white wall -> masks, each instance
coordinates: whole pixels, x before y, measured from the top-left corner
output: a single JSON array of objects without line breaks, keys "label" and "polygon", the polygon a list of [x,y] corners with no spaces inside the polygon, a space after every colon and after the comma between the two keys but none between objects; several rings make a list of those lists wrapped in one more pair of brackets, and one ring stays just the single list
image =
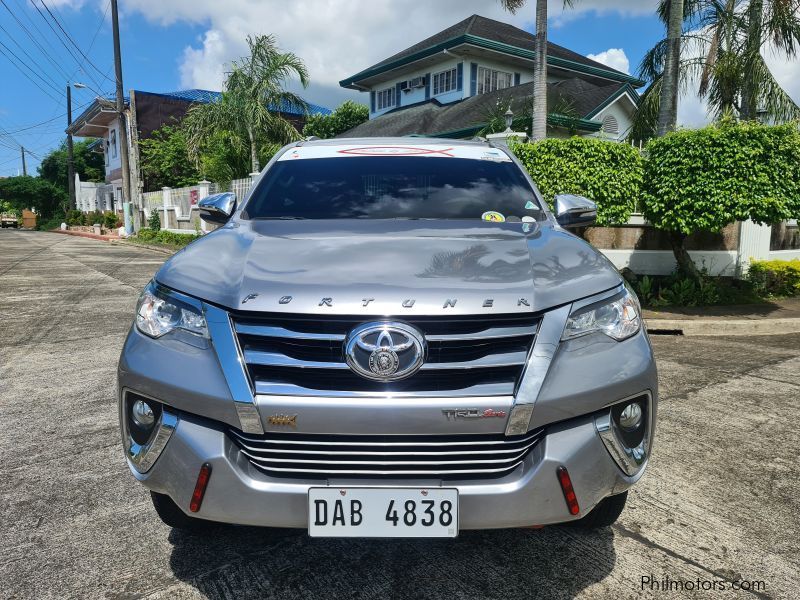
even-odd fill
[{"label": "white wall", "polygon": [[591,119],[602,122],[609,115],[616,118],[619,126],[618,135],[611,135],[601,131],[594,134],[590,137],[598,137],[603,139],[618,140],[626,139],[633,124],[633,119],[635,108],[631,101],[626,96],[622,96]]}]

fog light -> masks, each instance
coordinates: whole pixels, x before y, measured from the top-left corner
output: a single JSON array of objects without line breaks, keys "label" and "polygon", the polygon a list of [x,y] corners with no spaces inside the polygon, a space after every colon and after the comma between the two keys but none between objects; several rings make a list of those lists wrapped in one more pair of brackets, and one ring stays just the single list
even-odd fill
[{"label": "fog light", "polygon": [[149,404],[142,400],[136,400],[133,405],[131,410],[134,423],[141,428],[148,429],[155,423],[155,415]]},{"label": "fog light", "polygon": [[626,431],[632,431],[638,428],[642,421],[642,417],[643,413],[640,404],[636,402],[632,402],[624,408],[619,418],[619,424],[622,429]]}]

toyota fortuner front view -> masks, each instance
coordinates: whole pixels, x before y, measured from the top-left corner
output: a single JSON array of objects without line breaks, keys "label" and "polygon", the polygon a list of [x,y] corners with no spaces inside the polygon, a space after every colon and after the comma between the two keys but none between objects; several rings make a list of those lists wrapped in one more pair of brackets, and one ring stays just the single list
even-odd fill
[{"label": "toyota fortuner front view", "polygon": [[629,488],[643,475],[652,447],[658,397],[655,364],[637,300],[612,264],[590,245],[566,230],[592,224],[597,207],[584,197],[557,196],[553,213],[513,153],[486,143],[405,138],[298,142],[275,155],[241,203],[230,193],[203,198],[199,207],[204,220],[222,225],[167,260],[143,292],[119,362],[119,406],[124,449],[132,474],[151,491],[156,511],[169,526],[193,529],[214,522],[306,529],[311,536],[378,537],[455,537],[460,530],[531,526],[570,522],[592,527],[608,525],[620,515]]}]

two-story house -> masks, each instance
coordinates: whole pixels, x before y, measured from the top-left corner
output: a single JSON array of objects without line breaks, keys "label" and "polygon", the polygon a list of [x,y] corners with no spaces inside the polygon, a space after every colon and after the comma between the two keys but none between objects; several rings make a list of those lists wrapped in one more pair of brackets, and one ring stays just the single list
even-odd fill
[{"label": "two-story house", "polygon": [[[474,15],[340,82],[342,87],[369,93],[370,120],[346,132],[342,137],[420,135],[438,137],[470,138],[483,129],[493,110],[509,104],[516,115],[524,114],[531,102],[535,40],[532,34],[511,25]],[[627,136],[639,99],[638,90],[645,82],[550,42],[548,49],[548,97],[550,136],[563,136],[573,134],[621,139]]]}]

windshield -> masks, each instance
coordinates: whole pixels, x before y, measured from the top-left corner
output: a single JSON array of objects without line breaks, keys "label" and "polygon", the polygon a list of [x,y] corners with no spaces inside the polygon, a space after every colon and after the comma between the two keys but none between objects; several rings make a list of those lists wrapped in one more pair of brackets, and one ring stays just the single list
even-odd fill
[{"label": "windshield", "polygon": [[[265,175],[251,196],[242,215],[244,219],[287,218],[320,219],[477,219],[517,221],[526,216],[539,220],[544,217],[533,191],[516,164],[508,160],[382,156],[366,156],[355,158],[318,158],[276,162]],[[491,212],[492,218],[483,217]]]}]

